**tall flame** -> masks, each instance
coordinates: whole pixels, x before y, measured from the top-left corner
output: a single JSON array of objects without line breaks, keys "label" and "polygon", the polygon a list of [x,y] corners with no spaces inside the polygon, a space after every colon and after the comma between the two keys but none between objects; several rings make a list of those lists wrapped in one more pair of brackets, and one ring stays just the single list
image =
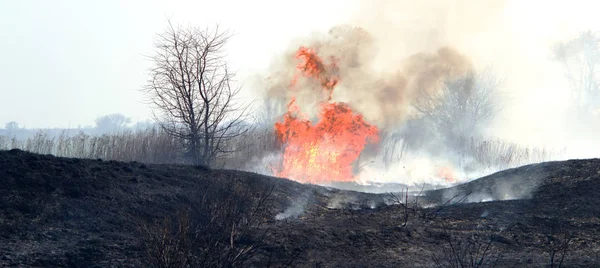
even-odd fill
[{"label": "tall flame", "polygon": [[337,74],[337,67],[333,58],[331,63],[326,65],[312,48],[300,47],[295,56],[300,61],[296,69],[301,74],[296,74],[292,80],[291,85],[295,86],[301,75],[317,81],[322,89],[326,100],[320,103],[318,122],[313,123],[303,115],[294,97],[288,104],[288,111],[283,117],[283,121],[275,123],[275,128],[278,139],[284,147],[283,162],[276,175],[307,183],[318,183],[338,181],[354,181],[354,175],[352,166],[360,155],[367,143],[373,143],[378,141],[378,128],[367,123],[361,115],[354,112],[349,105],[332,101],[333,90],[340,80]]},{"label": "tall flame", "polygon": [[[331,101],[333,90],[339,81],[339,78],[335,74],[337,71],[337,65],[335,64],[335,60],[332,56],[332,62],[330,65],[326,66],[318,56],[313,49],[305,47],[300,47],[296,53],[296,58],[300,60],[300,62],[296,68],[306,77],[312,78],[320,82],[320,84],[327,95],[327,101]],[[291,84],[294,86],[298,79],[298,74],[296,74],[293,79]]]}]

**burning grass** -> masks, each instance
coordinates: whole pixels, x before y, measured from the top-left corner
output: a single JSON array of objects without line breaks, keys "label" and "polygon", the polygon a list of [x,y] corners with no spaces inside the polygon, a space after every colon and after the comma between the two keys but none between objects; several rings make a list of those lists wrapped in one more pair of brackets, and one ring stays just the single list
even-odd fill
[{"label": "burning grass", "polygon": [[300,47],[296,54],[296,58],[300,61],[297,67],[299,73],[294,76],[291,83],[292,90],[301,75],[316,81],[321,88],[315,89],[325,96],[319,104],[320,109],[317,122],[313,123],[303,114],[294,97],[289,101],[287,113],[283,117],[283,121],[275,124],[276,133],[279,141],[284,148],[282,166],[274,168],[277,176],[289,178],[301,182],[316,183],[346,181],[354,181],[353,163],[357,160],[366,144],[378,141],[378,128],[366,122],[360,114],[354,112],[348,104],[331,101],[333,91],[339,80],[337,76],[337,67],[333,58],[330,64],[325,64],[312,48]]}]

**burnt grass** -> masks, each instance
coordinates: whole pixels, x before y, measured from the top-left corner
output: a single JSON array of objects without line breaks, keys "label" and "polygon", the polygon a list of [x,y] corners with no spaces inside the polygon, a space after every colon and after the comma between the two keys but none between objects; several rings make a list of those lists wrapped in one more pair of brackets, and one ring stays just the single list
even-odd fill
[{"label": "burnt grass", "polygon": [[[296,183],[292,181],[245,172],[228,170],[213,170],[202,167],[170,165],[152,165],[88,159],[71,159],[12,150],[0,152],[0,267],[148,267],[149,263],[139,226],[144,222],[171,216],[183,208],[194,208],[201,199],[215,204],[238,193],[230,189],[242,189],[250,194],[240,196],[240,200],[272,190],[268,203],[264,207],[263,222],[255,233],[266,234],[253,238],[258,249],[243,267],[436,267],[435,259],[442,265],[453,258],[450,245],[471,254],[477,248],[487,248],[483,258],[500,267],[550,267],[551,253],[555,252],[554,263],[556,268],[564,252],[562,267],[600,267],[600,159],[591,159],[541,163],[503,171],[447,189],[425,191],[415,201],[415,193],[409,193],[408,208],[395,203],[390,194],[370,194]],[[406,195],[395,193],[396,198],[404,199]]]}]

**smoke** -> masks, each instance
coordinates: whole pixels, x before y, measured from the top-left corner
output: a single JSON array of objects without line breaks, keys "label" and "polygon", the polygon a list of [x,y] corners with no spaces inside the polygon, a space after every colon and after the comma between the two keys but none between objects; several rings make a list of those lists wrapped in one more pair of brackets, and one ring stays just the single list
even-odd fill
[{"label": "smoke", "polygon": [[[325,70],[339,77],[339,82],[333,91],[333,100],[348,103],[368,121],[382,127],[392,127],[399,126],[410,113],[412,104],[422,95],[430,95],[435,93],[440,87],[443,81],[465,75],[472,71],[472,65],[467,57],[449,47],[443,47],[431,52],[424,52],[411,55],[407,58],[390,65],[387,70],[380,70],[374,67],[375,52],[383,53],[377,47],[373,36],[362,28],[346,25],[333,27],[326,35],[316,35],[301,43],[317,51],[320,57],[326,60],[335,68]],[[269,78],[266,86],[268,98],[278,98],[284,103],[290,100],[292,93],[296,98],[296,103],[301,107],[303,111],[312,112],[318,111],[317,106],[323,99],[320,91],[322,87],[318,81],[303,81],[290,89],[290,81],[294,79],[297,63],[294,56],[295,51],[299,45],[281,57],[287,59],[276,63],[272,68],[275,74]]]},{"label": "smoke", "polygon": [[[302,79],[291,89],[290,84],[294,77],[298,63],[294,55],[300,46],[313,48],[324,62],[328,73],[340,79],[331,96],[334,101],[347,103],[369,123],[379,127],[382,137],[380,145],[368,148],[361,157],[357,177],[358,183],[399,183],[417,185],[424,183],[448,185],[482,176],[498,170],[534,162],[572,158],[597,156],[595,148],[590,143],[597,144],[597,130],[591,128],[589,122],[578,119],[565,126],[568,85],[558,64],[551,57],[553,44],[572,35],[575,31],[563,31],[553,19],[557,14],[550,12],[542,17],[539,25],[532,25],[530,21],[532,14],[522,10],[532,10],[532,4],[501,0],[483,1],[469,0],[442,1],[436,0],[413,1],[405,0],[383,0],[374,5],[371,1],[361,1],[352,19],[327,31],[299,37],[291,42],[283,54],[275,57],[265,78],[255,85],[264,97],[279,106],[270,120],[278,120],[292,96],[296,97],[296,104],[310,117],[315,118],[319,102],[324,101],[319,81]],[[485,120],[469,122],[470,117],[457,118],[455,114],[423,119],[423,114],[418,108],[439,107],[439,101],[440,91],[449,89],[445,82],[465,78],[467,92],[473,88],[492,88],[487,98],[499,102],[505,100],[503,109]],[[459,124],[460,133],[444,136],[443,129],[432,129],[432,120],[447,121],[447,131]],[[494,195],[494,199],[502,199],[495,193],[482,193],[480,200],[487,200],[486,194]],[[600,107],[595,107],[590,114],[598,120]],[[564,131],[575,125],[580,126],[576,131]],[[451,107],[458,107],[461,103],[445,103]],[[559,13],[566,9],[552,5]],[[402,140],[395,138],[396,133],[402,136]],[[487,80],[482,74],[493,78]]]},{"label": "smoke", "polygon": [[[400,129],[407,120],[418,116],[415,106],[425,96],[439,95],[445,81],[459,78],[474,73],[473,63],[467,55],[453,48],[449,38],[454,31],[458,31],[456,26],[448,23],[456,18],[464,18],[467,11],[471,10],[469,14],[483,14],[474,10],[488,9],[488,5],[464,2],[469,8],[442,12],[451,12],[442,17],[434,2],[415,4],[408,1],[382,1],[368,12],[362,12],[353,23],[335,26],[325,33],[317,33],[294,40],[283,54],[275,58],[268,75],[257,87],[264,89],[265,99],[278,101],[280,107],[272,110],[281,110],[292,98],[303,113],[314,119],[319,111],[319,104],[327,100],[321,93],[324,83],[323,79],[297,79],[297,70],[298,62],[295,56],[298,48],[307,47],[315,51],[323,61],[322,72],[338,80],[331,96],[333,101],[346,103],[363,116],[368,123],[376,125],[383,132]],[[400,163],[391,166],[367,166],[362,170],[359,179],[367,181],[377,181],[375,173],[383,173],[384,181],[402,179],[397,176],[388,179],[389,171],[399,169]],[[433,170],[417,178],[411,177],[410,171],[403,177],[413,183],[428,180],[440,174],[439,170]],[[386,13],[390,10],[407,10],[396,14],[405,18],[400,21]],[[373,148],[372,153],[365,152],[365,160],[377,158],[378,148]],[[485,23],[479,21],[462,22],[466,25],[481,25]],[[424,14],[437,21],[422,22]],[[485,18],[489,18],[492,12],[487,10]],[[430,100],[425,106],[437,105]],[[423,33],[427,33],[427,37],[419,36]],[[445,16],[446,20],[438,20]],[[446,182],[449,178],[441,178]]]},{"label": "smoke", "polygon": [[505,4],[503,0],[488,1],[484,3],[472,0],[450,1],[401,1],[383,0],[374,5],[367,1],[359,1],[359,11],[348,24],[333,26],[327,33],[316,33],[293,40],[283,55],[276,57],[268,71],[268,77],[256,87],[266,90],[266,99],[279,99],[281,106],[285,105],[292,95],[296,97],[297,101],[303,111],[313,118],[318,110],[318,103],[323,100],[318,92],[321,87],[313,81],[304,81],[290,90],[290,82],[293,78],[297,63],[294,54],[299,47],[304,46],[315,49],[320,57],[336,66],[334,71],[340,81],[333,93],[333,100],[348,103],[368,121],[382,128],[392,128],[400,126],[406,119],[414,114],[413,105],[420,96],[434,94],[440,87],[443,81],[473,73],[474,65],[466,50],[461,52],[456,46],[468,42],[469,38],[488,27],[498,23],[495,19],[502,11]]},{"label": "smoke", "polygon": [[437,159],[426,154],[421,156],[410,157],[406,160],[386,168],[382,166],[378,163],[364,168],[357,177],[358,182],[364,184],[385,184],[402,182],[406,187],[410,187],[413,190],[418,190],[424,183],[432,187],[439,187],[450,186],[457,182],[457,178],[464,178],[465,174],[446,169],[452,166],[452,162],[445,159]]},{"label": "smoke", "polygon": [[272,174],[273,168],[278,166],[282,159],[281,153],[277,152],[263,152],[264,154],[260,156],[253,156],[245,162],[244,170],[261,174]]},{"label": "smoke", "polygon": [[304,213],[306,204],[307,204],[307,198],[299,198],[298,200],[294,202],[282,212],[276,215],[275,218],[277,220],[282,220],[290,218],[296,218]]},{"label": "smoke", "polygon": [[535,191],[541,184],[543,180],[516,176],[501,180],[497,179],[484,184],[466,186],[469,190],[465,189],[465,185],[461,185],[454,187],[442,189],[442,198],[439,203],[473,203],[524,199],[528,199],[532,198]]},{"label": "smoke", "polygon": [[332,209],[338,209],[345,208],[349,206],[351,207],[358,208],[357,202],[357,198],[354,196],[345,195],[341,194],[339,194],[330,198],[327,205],[327,208]]}]

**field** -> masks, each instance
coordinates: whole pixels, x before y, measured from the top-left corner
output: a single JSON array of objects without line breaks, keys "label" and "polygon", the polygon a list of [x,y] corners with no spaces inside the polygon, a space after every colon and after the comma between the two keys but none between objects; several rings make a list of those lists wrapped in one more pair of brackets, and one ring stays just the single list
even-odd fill
[{"label": "field", "polygon": [[494,264],[498,267],[600,267],[600,159],[574,160],[536,164],[503,171],[448,189],[371,194],[297,183],[292,181],[247,172],[180,165],[165,165],[58,157],[11,150],[0,153],[0,267],[177,267],[196,266],[286,267],[488,267]]}]

